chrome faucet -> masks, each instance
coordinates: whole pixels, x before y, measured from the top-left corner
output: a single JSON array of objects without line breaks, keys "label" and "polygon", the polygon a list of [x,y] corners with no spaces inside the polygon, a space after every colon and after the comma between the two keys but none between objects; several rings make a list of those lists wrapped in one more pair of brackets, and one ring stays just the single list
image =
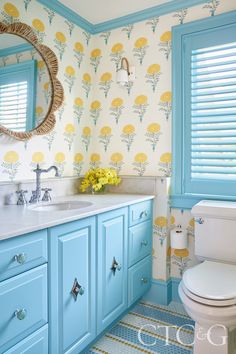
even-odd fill
[{"label": "chrome faucet", "polygon": [[41,174],[43,173],[47,173],[51,171],[53,168],[55,171],[55,177],[59,177],[59,171],[57,167],[53,165],[54,166],[51,166],[47,169],[42,169],[38,166],[40,165],[38,163],[36,169],[35,169],[32,171],[36,173],[36,190],[32,192],[32,197],[31,195],[30,203],[40,202],[41,192]]}]

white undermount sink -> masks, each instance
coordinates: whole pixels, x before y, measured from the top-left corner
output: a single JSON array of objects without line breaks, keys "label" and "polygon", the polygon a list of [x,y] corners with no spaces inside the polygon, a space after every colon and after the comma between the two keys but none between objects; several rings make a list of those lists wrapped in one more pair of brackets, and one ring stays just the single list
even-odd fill
[{"label": "white undermount sink", "polygon": [[54,202],[38,204],[30,206],[29,209],[33,211],[61,211],[74,210],[84,208],[92,205],[93,203],[86,201],[65,201],[61,202]]}]

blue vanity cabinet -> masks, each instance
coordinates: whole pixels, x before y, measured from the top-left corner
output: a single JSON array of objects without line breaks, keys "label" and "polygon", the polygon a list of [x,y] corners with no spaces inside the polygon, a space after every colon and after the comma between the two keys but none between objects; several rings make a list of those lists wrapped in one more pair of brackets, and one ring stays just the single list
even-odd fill
[{"label": "blue vanity cabinet", "polygon": [[99,334],[121,314],[127,309],[127,275],[128,269],[127,265],[128,225],[128,208],[123,208],[108,212],[98,215],[97,228],[98,232],[97,239],[97,249],[98,253],[97,268],[97,291],[96,295],[97,299],[97,334]]},{"label": "blue vanity cabinet", "polygon": [[[45,264],[11,278],[5,280],[0,283],[0,308],[1,312],[0,317],[0,353],[3,353],[20,341],[47,323],[48,319],[47,306],[47,265]],[[46,352],[41,353],[46,354]]]},{"label": "blue vanity cabinet", "polygon": [[95,267],[96,263],[95,244],[95,216],[77,221],[57,226],[50,229],[48,234],[49,242],[49,255],[50,259],[49,270],[49,277],[50,285],[49,296],[50,300],[49,315],[51,325],[49,329],[49,353],[55,353],[60,354],[64,353],[77,354],[81,352],[96,336],[95,304],[96,296],[96,286]]},{"label": "blue vanity cabinet", "polygon": [[151,288],[152,270],[152,224],[153,204],[151,200],[150,200],[132,205],[129,208],[129,250],[128,257],[129,261],[128,278],[128,306],[130,307],[146,293]]},{"label": "blue vanity cabinet", "polygon": [[45,325],[35,332],[15,345],[5,352],[3,353],[6,354],[48,354],[48,325]]},{"label": "blue vanity cabinet", "polygon": [[152,261],[152,200],[141,202],[102,213],[94,216],[63,224],[17,237],[13,237],[0,242],[0,354],[75,354],[84,353],[96,339],[103,332],[147,292],[151,285]]},{"label": "blue vanity cabinet", "polygon": [[23,235],[19,237],[15,237],[11,238],[1,241],[0,254],[0,281],[4,280],[16,275],[24,272],[35,267],[43,264],[47,262],[47,230],[40,230]]}]

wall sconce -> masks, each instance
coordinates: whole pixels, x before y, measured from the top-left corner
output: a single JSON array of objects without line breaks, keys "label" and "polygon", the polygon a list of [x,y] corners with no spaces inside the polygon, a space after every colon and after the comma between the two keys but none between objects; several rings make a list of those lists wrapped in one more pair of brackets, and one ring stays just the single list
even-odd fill
[{"label": "wall sconce", "polygon": [[117,71],[117,75],[116,80],[119,85],[123,86],[127,85],[129,81],[134,81],[135,77],[135,70],[134,66],[130,67],[129,63],[127,59],[128,58],[123,57],[121,60],[121,68]]}]

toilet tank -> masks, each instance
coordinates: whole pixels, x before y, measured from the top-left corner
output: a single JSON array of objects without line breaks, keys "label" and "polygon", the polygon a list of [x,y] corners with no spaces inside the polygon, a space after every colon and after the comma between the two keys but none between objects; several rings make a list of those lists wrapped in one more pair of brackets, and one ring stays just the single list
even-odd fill
[{"label": "toilet tank", "polygon": [[213,260],[232,263],[236,263],[236,202],[218,201],[208,201],[204,200],[194,205],[191,212],[195,220],[195,254],[198,259],[203,260]]}]

